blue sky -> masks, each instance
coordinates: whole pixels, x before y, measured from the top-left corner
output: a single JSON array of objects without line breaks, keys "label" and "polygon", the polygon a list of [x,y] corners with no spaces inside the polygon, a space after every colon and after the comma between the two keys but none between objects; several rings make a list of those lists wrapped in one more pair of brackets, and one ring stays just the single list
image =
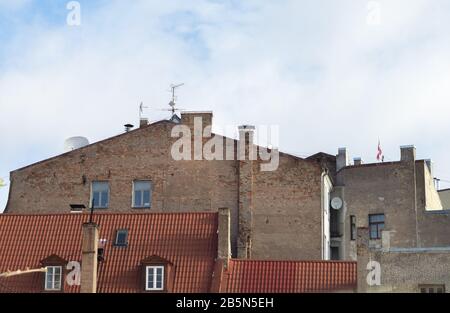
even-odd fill
[{"label": "blue sky", "polygon": [[[169,100],[168,85],[184,81],[185,86],[179,90],[179,107],[191,110],[213,110],[216,125],[240,124],[279,125],[281,150],[301,155],[309,155],[319,151],[335,154],[338,147],[347,146],[352,157],[360,156],[367,162],[374,162],[379,137],[388,160],[398,160],[400,145],[415,144],[419,158],[434,159],[436,176],[450,181],[450,166],[448,159],[450,85],[450,3],[446,0],[382,0],[378,1],[348,0],[210,1],[206,0],[136,1],[109,0],[97,1],[81,1],[81,26],[67,26],[67,0],[0,0],[0,145],[0,178],[7,180],[11,170],[62,153],[65,138],[81,135],[94,142],[123,131],[123,123],[138,123],[138,104],[142,101],[151,108],[145,112],[152,121],[168,116],[158,109],[166,108]],[[6,203],[8,187],[0,190],[0,212]],[[374,12],[373,3],[379,8]]]}]

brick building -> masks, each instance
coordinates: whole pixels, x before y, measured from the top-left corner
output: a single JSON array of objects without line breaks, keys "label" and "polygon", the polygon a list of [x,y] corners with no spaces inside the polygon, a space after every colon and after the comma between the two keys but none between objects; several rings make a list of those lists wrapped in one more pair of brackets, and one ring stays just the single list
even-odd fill
[{"label": "brick building", "polygon": [[[245,146],[246,155],[258,148],[253,144],[254,128],[247,126],[239,127],[239,139],[235,140],[212,134],[223,146],[231,147],[232,160],[224,156],[222,160],[174,160],[171,154],[172,145],[178,140],[171,135],[175,125],[187,125],[192,132],[192,143],[196,134],[205,132],[207,127],[212,124],[212,112],[186,112],[181,114],[181,119],[164,120],[150,124],[142,123],[140,128],[113,137],[13,171],[10,175],[10,192],[5,214],[25,214],[68,213],[72,204],[80,204],[89,207],[91,201],[95,199],[96,210],[113,213],[126,212],[214,212],[220,207],[231,208],[232,250],[233,256],[244,258],[296,260],[320,260],[329,258],[329,193],[332,187],[331,179],[326,165],[317,159],[305,159],[279,152],[279,165],[275,171],[261,171],[261,165],[267,163],[259,157],[253,161],[250,157],[241,160],[237,156],[240,147]],[[195,118],[201,118],[202,126],[199,130],[194,124]]]},{"label": "brick building", "polygon": [[434,184],[432,164],[430,160],[416,160],[416,149],[412,146],[402,146],[400,161],[364,164],[359,157],[354,160],[354,164],[349,164],[346,149],[340,149],[336,159],[336,177],[331,199],[337,198],[338,210],[331,209],[331,247],[335,259],[356,260],[356,229],[361,226],[370,228],[369,238],[371,247],[381,247],[383,237],[389,241],[393,247],[402,248],[437,248],[450,247],[450,211],[443,209],[439,195]]},{"label": "brick building", "polygon": [[[401,146],[400,161],[365,164],[358,157],[350,165],[346,149],[340,149],[337,156],[319,152],[305,159],[279,152],[278,167],[272,171],[262,171],[261,166],[268,163],[258,153],[262,148],[253,144],[254,126],[240,126],[237,141],[214,133],[209,136],[226,148],[221,157],[209,160],[197,155],[195,136],[205,134],[212,123],[212,112],[183,112],[180,117],[148,124],[143,122],[138,129],[83,147],[11,172],[10,194],[4,216],[36,220],[42,215],[69,220],[71,208],[94,205],[97,214],[106,220],[128,215],[131,225],[153,214],[214,214],[222,207],[230,208],[230,238],[217,237],[217,256],[210,254],[211,266],[203,270],[219,279],[203,284],[197,283],[196,291],[247,292],[318,292],[330,290],[351,291],[355,290],[356,259],[358,263],[359,291],[420,291],[449,284],[434,278],[450,264],[447,252],[450,248],[450,213],[445,191],[437,192],[434,184],[432,163],[428,160],[417,160],[414,146]],[[190,130],[189,141],[193,148],[189,152],[190,160],[176,160],[172,153],[178,139],[173,136],[174,128],[182,124]],[[375,288],[364,287],[361,280],[367,273],[367,258],[384,263],[384,286]],[[365,253],[357,246],[357,228],[369,229]],[[429,279],[419,268],[429,262],[438,271]],[[172,256],[147,255],[148,262],[166,261],[173,265]],[[66,259],[56,251],[43,261],[56,262]],[[201,136],[201,147],[208,147],[208,136]],[[103,286],[99,277],[99,292],[109,292]],[[219,234],[228,227],[218,223]],[[346,262],[321,262],[329,259],[350,261]],[[202,124],[199,129],[194,122],[200,118]],[[279,278],[280,284],[274,284],[274,274]],[[249,156],[255,151],[258,156],[254,160]],[[415,274],[405,283],[410,271]],[[403,267],[405,262],[416,268]],[[177,289],[173,291],[184,292],[188,289]],[[238,158],[243,151],[246,158]],[[143,260],[131,259],[136,264]]]}]

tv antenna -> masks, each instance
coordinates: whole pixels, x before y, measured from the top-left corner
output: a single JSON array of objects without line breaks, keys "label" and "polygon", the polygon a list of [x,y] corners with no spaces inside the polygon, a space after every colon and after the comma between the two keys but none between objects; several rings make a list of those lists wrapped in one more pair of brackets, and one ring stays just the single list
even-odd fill
[{"label": "tv antenna", "polygon": [[173,113],[171,114],[176,114],[174,113],[178,110],[180,110],[175,108],[177,96],[176,98],[175,93],[176,89],[184,85],[184,83],[180,83],[182,84],[176,84],[178,85],[171,84],[170,89],[171,87],[172,99],[169,103],[169,107],[170,105],[171,109],[167,109]]},{"label": "tv antenna", "polygon": [[143,102],[142,101],[139,106],[139,117],[141,120],[143,113],[144,109],[145,109],[149,108],[146,106],[145,107]]}]

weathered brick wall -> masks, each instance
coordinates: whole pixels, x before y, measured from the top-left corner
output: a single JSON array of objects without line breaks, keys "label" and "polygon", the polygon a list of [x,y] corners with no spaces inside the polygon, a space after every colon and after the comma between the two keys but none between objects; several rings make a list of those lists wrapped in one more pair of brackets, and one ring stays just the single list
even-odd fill
[{"label": "weathered brick wall", "polygon": [[[346,167],[341,173],[345,183],[345,198],[346,212],[344,238],[345,238],[345,259],[349,259],[351,255],[355,255],[355,245],[349,240],[350,234],[350,220],[349,216],[354,215],[357,221],[357,227],[368,227],[368,214],[385,213],[385,230],[392,230],[396,232],[392,234],[391,240],[393,245],[401,247],[411,247],[416,246],[416,227],[415,198],[414,183],[415,179],[414,172],[414,168],[409,162],[394,162],[396,163],[365,166]],[[375,241],[371,244],[379,244],[379,242]]]},{"label": "weathered brick wall", "polygon": [[254,205],[253,226],[253,258],[260,259],[272,258],[279,259],[312,259],[317,260],[321,259],[321,180],[321,168],[318,162],[312,161],[306,161],[287,155],[280,155],[280,162],[278,170],[273,172],[256,172],[254,183],[254,196],[253,201]]},{"label": "weathered brick wall", "polygon": [[160,212],[195,211],[211,211],[223,206],[231,209],[233,222],[232,227],[233,241],[237,239],[237,170],[235,161],[173,161],[170,153],[171,145],[174,140],[170,135],[173,123],[164,122],[112,138],[11,173],[11,190],[6,213],[24,214],[56,212],[69,213],[71,203],[81,203],[89,207],[91,182],[97,180],[108,180],[110,185],[110,204],[107,210],[111,212],[126,211],[138,211],[143,209],[132,209],[132,182],[137,179],[152,180],[152,205],[150,211]]},{"label": "weathered brick wall", "polygon": [[[110,184],[110,202],[108,212],[138,211],[143,209],[132,209],[132,180],[152,180],[152,206],[144,212],[213,211],[222,207],[231,208],[231,233],[233,256],[237,254],[239,203],[239,162],[234,160],[228,161],[173,161],[170,152],[172,144],[176,139],[170,136],[174,124],[169,122],[160,122],[97,143],[15,171],[11,172],[11,189],[6,212],[12,214],[68,213],[70,209],[69,205],[74,203],[89,206],[91,182],[97,180],[108,180]],[[254,163],[254,191],[252,250],[253,258],[288,259],[320,259],[320,166],[315,162],[298,159],[285,155],[280,155],[280,166],[276,172],[260,173],[258,164]],[[184,121],[192,121],[186,117]]]},{"label": "weathered brick wall", "polygon": [[446,189],[444,190],[440,190],[439,193],[440,199],[444,210],[450,210],[450,189]]},{"label": "weathered brick wall", "polygon": [[[400,292],[415,293],[420,292],[419,285],[445,285],[446,292],[450,292],[450,250],[445,251],[417,249],[417,248],[395,250],[395,248],[391,248],[391,251],[380,249],[370,249],[368,246],[368,229],[358,229],[358,292]],[[380,267],[379,275],[380,279],[380,284],[368,285],[367,278],[370,272],[373,278],[374,271],[366,269],[369,261],[375,261],[379,263]]]},{"label": "weathered brick wall", "polygon": [[[435,210],[440,207],[440,202],[432,184],[432,178],[424,161],[419,161],[404,161],[362,166],[351,166],[344,169],[340,174],[344,182],[344,188],[346,212],[344,237],[345,241],[345,259],[354,259],[356,246],[349,240],[350,230],[350,215],[355,215],[357,219],[357,227],[368,227],[368,214],[385,213],[385,230],[391,231],[391,244],[396,247],[441,247],[450,246],[450,211]],[[379,245],[380,241],[373,240],[371,245]]]}]

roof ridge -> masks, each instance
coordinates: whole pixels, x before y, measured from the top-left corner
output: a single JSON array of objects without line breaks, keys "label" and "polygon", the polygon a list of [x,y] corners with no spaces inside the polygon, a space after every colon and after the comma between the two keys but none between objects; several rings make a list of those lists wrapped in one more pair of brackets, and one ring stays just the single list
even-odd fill
[{"label": "roof ridge", "polygon": [[352,263],[357,264],[357,261],[345,260],[279,260],[281,259],[275,260],[268,260],[248,259],[231,259],[229,260],[235,262],[250,263],[254,262],[275,263],[283,262],[300,263],[322,263],[326,264],[333,263],[343,263],[341,264],[347,263],[345,264]]},{"label": "roof ridge", "polygon": [[[98,212],[94,213],[94,217],[97,216],[110,216],[108,215],[115,216],[139,216],[160,215],[205,215],[203,214],[210,215],[214,215],[219,212],[207,212],[203,211],[201,212]],[[23,217],[38,216],[89,216],[91,212],[73,213],[40,213],[24,214],[20,214],[0,213],[0,217],[5,216],[15,216],[15,217],[19,216]]]}]

